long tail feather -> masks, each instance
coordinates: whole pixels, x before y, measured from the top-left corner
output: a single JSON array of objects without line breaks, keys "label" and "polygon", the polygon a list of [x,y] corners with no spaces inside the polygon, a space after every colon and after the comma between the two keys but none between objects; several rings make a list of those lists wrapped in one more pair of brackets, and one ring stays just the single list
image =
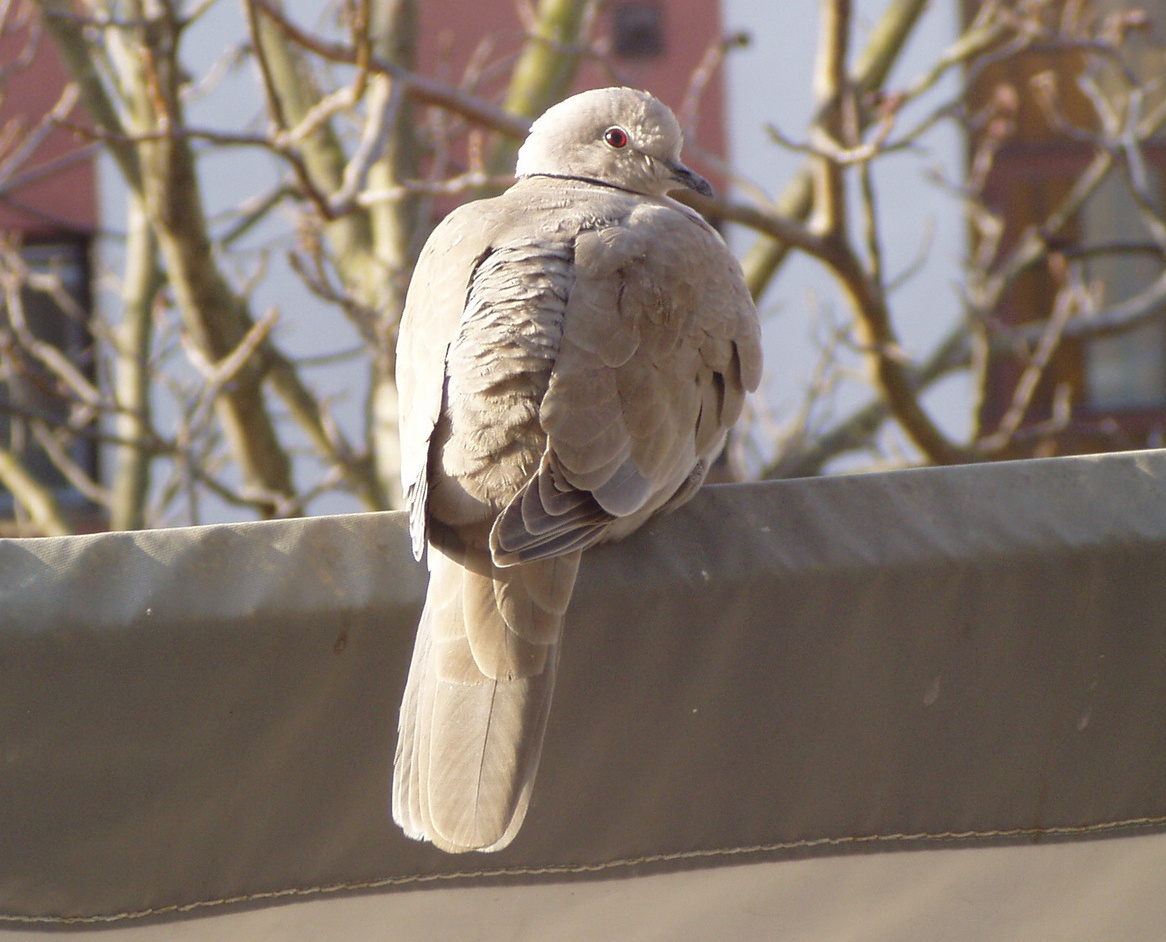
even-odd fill
[{"label": "long tail feather", "polygon": [[574,584],[580,554],[504,569],[495,567],[487,553],[437,538],[429,546],[430,581],[400,714],[393,791],[393,816],[409,837],[430,840],[446,851],[497,850],[508,845],[519,829],[527,809],[539,759],[554,684],[563,615]]}]

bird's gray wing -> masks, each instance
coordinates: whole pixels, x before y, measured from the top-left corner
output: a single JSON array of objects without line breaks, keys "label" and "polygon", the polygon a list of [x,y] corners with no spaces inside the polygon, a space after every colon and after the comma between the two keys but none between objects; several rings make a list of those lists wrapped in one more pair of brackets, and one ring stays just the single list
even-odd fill
[{"label": "bird's gray wing", "polygon": [[755,309],[742,281],[739,265],[712,228],[677,205],[645,201],[619,224],[580,233],[575,246],[575,278],[567,307],[563,338],[540,415],[549,443],[538,473],[512,501],[494,524],[490,543],[498,562],[529,561],[631,532],[656,511],[689,498],[724,444],[725,433],[739,417],[746,393],[758,387],[761,369],[760,334]]},{"label": "bird's gray wing", "polygon": [[431,439],[442,409],[448,348],[457,334],[466,305],[471,275],[490,250],[491,230],[483,225],[475,204],[468,204],[447,215],[434,231],[421,252],[408,291],[397,338],[396,379],[399,401],[399,430],[401,453],[401,473],[406,508],[410,513],[410,530],[415,558],[420,559],[425,548]]}]

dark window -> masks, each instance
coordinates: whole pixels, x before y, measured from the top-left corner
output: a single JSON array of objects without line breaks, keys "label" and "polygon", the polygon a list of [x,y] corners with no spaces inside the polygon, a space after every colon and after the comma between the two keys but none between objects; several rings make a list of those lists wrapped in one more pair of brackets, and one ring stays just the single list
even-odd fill
[{"label": "dark window", "polygon": [[657,3],[643,2],[625,2],[613,4],[613,49],[616,55],[628,58],[655,58],[664,53],[664,35],[662,10]]},{"label": "dark window", "polygon": [[[7,299],[0,294],[0,446],[12,452],[33,477],[52,488],[67,506],[86,503],[70,484],[35,433],[34,425],[39,420],[51,431],[77,419],[73,411],[74,396],[31,346],[42,344],[61,353],[83,375],[92,380],[91,337],[86,319],[89,306],[87,251],[84,242],[64,242],[26,246],[19,252],[30,274],[49,277],[61,289],[57,295],[27,284],[20,291],[20,312],[11,311]],[[70,444],[62,445],[63,453],[93,480],[97,469],[97,449],[90,438],[72,436]],[[0,484],[0,514],[12,512],[11,494]]]},{"label": "dark window", "polygon": [[[1130,331],[1089,340],[1084,347],[1085,402],[1094,410],[1160,409],[1166,405],[1166,324],[1160,315]],[[1088,244],[1152,243],[1152,235],[1146,227],[1138,204],[1120,177],[1110,174],[1082,210],[1083,241]],[[1148,290],[1162,274],[1160,261],[1151,254],[1126,253],[1100,256],[1086,263],[1085,274],[1088,282],[1105,286],[1106,293],[1101,306],[1112,306]],[[1151,164],[1145,168],[1151,194],[1159,203],[1163,190],[1161,173]]]}]

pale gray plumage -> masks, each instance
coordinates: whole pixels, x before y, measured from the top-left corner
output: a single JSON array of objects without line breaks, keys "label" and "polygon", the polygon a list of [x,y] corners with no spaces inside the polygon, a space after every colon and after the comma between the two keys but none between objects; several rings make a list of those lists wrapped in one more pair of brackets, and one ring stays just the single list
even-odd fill
[{"label": "pale gray plumage", "polygon": [[716,232],[700,216],[664,195],[681,186],[708,193],[708,183],[680,164],[681,131],[671,111],[645,92],[612,88],[582,93],[552,108],[536,121],[518,157],[518,182],[501,196],[459,207],[435,229],[420,257],[407,298],[398,344],[403,478],[417,558],[427,546],[431,577],[401,710],[393,789],[393,816],[408,835],[452,851],[501,849],[513,839],[527,810],[551,699],[563,619],[584,548],[630,534],[655,512],[680,505],[698,488],[761,372],[758,321],[739,267]]}]

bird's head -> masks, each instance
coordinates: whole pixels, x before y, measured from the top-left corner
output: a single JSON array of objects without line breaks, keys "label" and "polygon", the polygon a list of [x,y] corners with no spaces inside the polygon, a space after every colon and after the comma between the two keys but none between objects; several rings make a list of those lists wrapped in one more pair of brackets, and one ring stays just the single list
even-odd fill
[{"label": "bird's head", "polygon": [[583,92],[554,105],[533,123],[529,134],[518,155],[516,174],[520,177],[539,175],[590,180],[638,193],[660,196],[671,190],[687,188],[706,195],[713,193],[708,182],[679,161],[683,134],[672,111],[649,93],[628,88],[610,87]]}]

